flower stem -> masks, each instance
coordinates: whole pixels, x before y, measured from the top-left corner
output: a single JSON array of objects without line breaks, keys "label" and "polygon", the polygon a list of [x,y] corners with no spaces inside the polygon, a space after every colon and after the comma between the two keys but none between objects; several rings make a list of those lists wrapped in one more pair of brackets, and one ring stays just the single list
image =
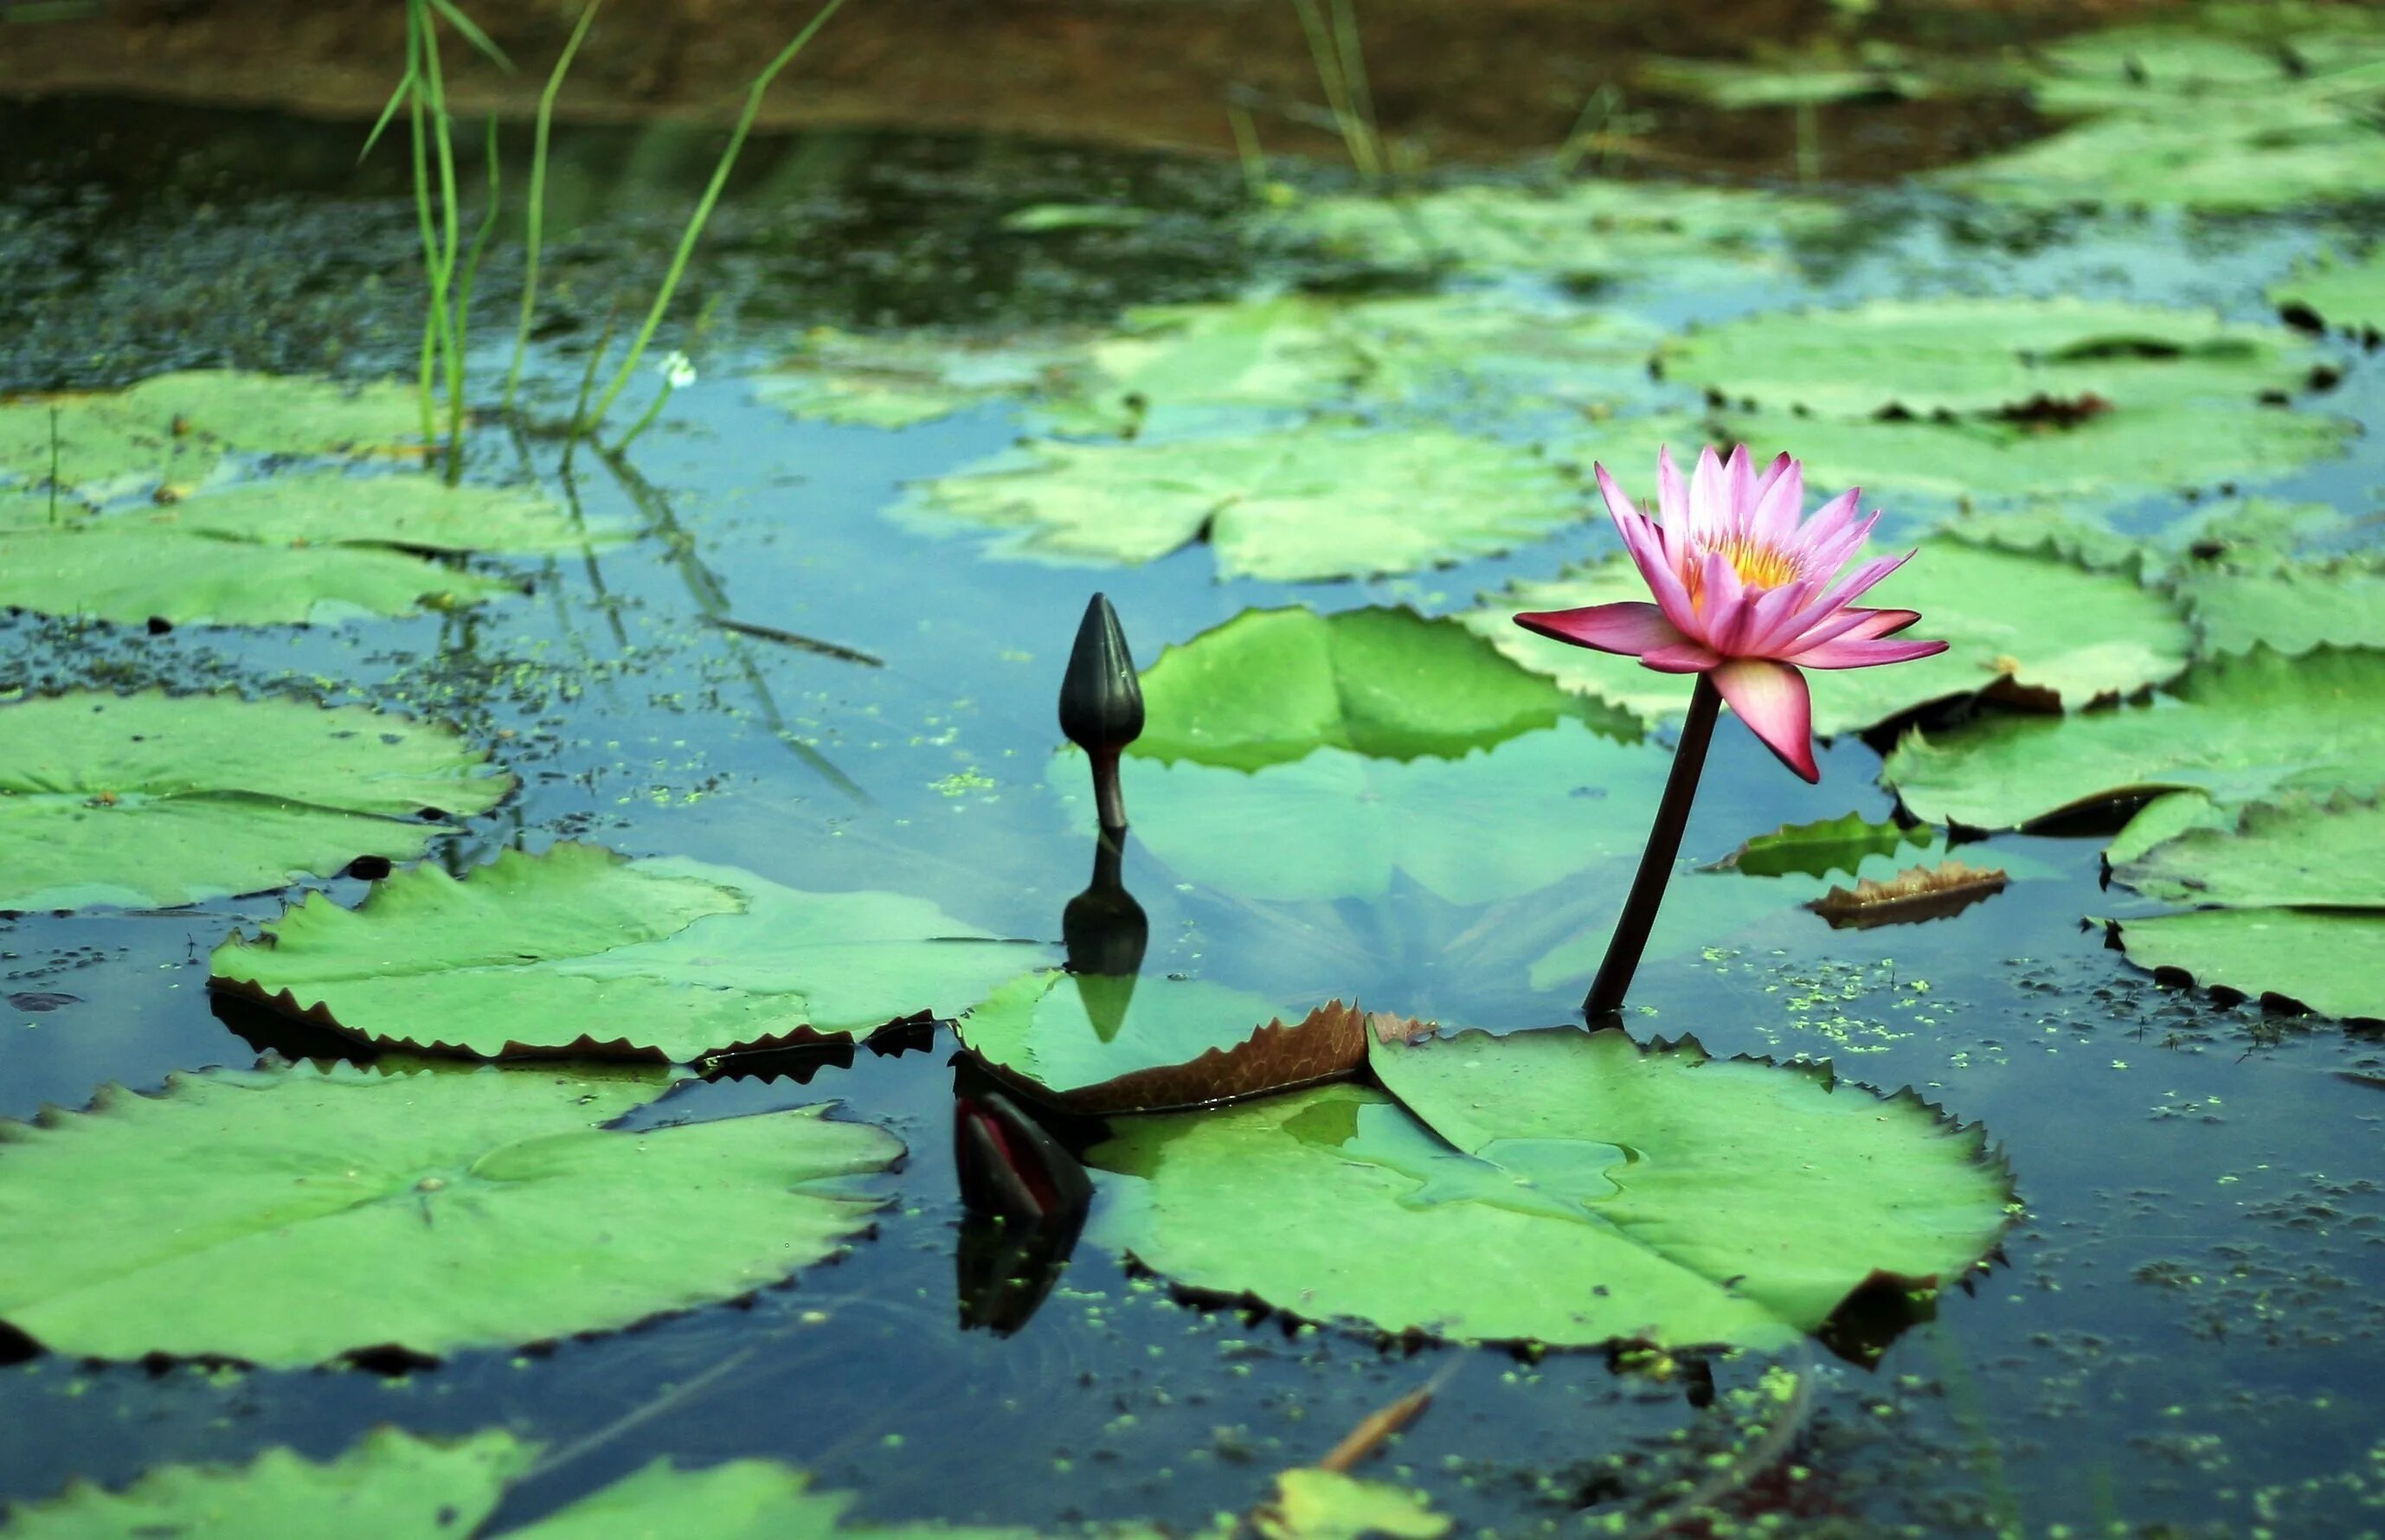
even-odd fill
[{"label": "flower stem", "polygon": [[1594,1027],[1618,1012],[1644,950],[1678,852],[1719,710],[1720,697],[1709,675],[1700,673],[1677,744],[1673,763],[1640,866],[1598,973],[1583,1004],[1583,1012]]}]

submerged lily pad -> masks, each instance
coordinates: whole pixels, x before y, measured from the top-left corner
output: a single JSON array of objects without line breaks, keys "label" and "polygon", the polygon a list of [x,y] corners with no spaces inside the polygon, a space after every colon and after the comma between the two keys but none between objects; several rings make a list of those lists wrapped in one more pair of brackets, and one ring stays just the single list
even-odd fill
[{"label": "submerged lily pad", "polygon": [[1266,998],[1197,979],[1099,975],[1053,972],[1030,975],[1003,987],[955,1024],[962,1044],[1004,1076],[1075,1112],[1096,1115],[1164,1110],[1229,1100],[1346,1075],[1365,1062],[1367,1029],[1359,1012],[1336,1000],[1306,1013],[1285,1010]]},{"label": "submerged lily pad", "polygon": [[271,477],[195,495],[126,523],[169,527],[266,545],[310,547],[367,545],[443,553],[566,553],[617,541],[631,532],[618,523],[587,523],[574,518],[562,503],[525,489],[449,484],[434,475],[413,473],[356,477],[336,471]]},{"label": "submerged lily pad", "polygon": [[2269,290],[2268,299],[2279,307],[2304,309],[2329,326],[2375,331],[2385,327],[2385,242],[2379,242],[2356,258],[2350,259],[2329,255],[2299,267],[2292,276]]},{"label": "submerged lily pad", "polygon": [[84,1112],[48,1112],[33,1124],[0,1123],[0,1225],[44,1243],[0,1250],[0,1322],[49,1350],[94,1358],[206,1357],[293,1369],[377,1348],[430,1356],[624,1327],[654,1315],[745,1295],[834,1254],[884,1200],[857,1193],[846,1179],[886,1170],[904,1149],[881,1129],[827,1119],[825,1106],[629,1133],[603,1127],[649,1099],[656,1082],[544,1071],[375,1073],[296,1067],[274,1073],[174,1074],[156,1098],[107,1087]]},{"label": "submerged lily pad", "polygon": [[889,336],[857,335],[823,328],[807,334],[798,353],[777,371],[756,378],[758,398],[802,418],[895,429],[939,419],[970,407],[1030,397],[1071,366],[1075,355],[1071,343],[1059,338],[1014,342],[933,339],[906,334]]},{"label": "submerged lily pad", "polygon": [[2175,687],[2173,699],[2062,717],[1995,714],[1936,736],[1909,733],[1890,756],[1881,776],[1917,817],[1992,830],[2015,827],[2060,813],[2174,790],[2201,790],[2221,804],[2242,804],[2290,790],[2366,789],[2385,781],[2385,652],[2320,648],[2297,660],[2263,649],[2196,665]]},{"label": "submerged lily pad", "polygon": [[1783,239],[1834,229],[1841,214],[1828,203],[1754,192],[1670,183],[1585,180],[1553,192],[1498,185],[1457,186],[1398,199],[1357,194],[1306,199],[1264,216],[1262,229],[1277,238],[1314,242],[1328,252],[1376,266],[1487,273],[1519,271],[1578,277],[1679,279],[1701,264],[1739,269],[1784,267]]},{"label": "submerged lily pad", "polygon": [[497,804],[516,785],[450,729],[353,707],[328,710],[288,700],[243,702],[228,695],[177,697],[156,690],[126,697],[94,691],[34,699],[0,709],[0,910],[171,905],[278,888],[306,875],[335,872],[361,854],[403,861],[421,855],[447,815],[476,815]]},{"label": "submerged lily pad", "polygon": [[1530,449],[1434,428],[1392,432],[1306,427],[1240,437],[1109,444],[1036,441],[972,468],[918,484],[897,513],[925,526],[961,524],[1003,533],[994,553],[1079,562],[1143,563],[1201,540],[1215,548],[1219,575],[1293,581],[1405,572],[1500,552],[1542,538],[1585,515],[1574,479]]},{"label": "submerged lily pad", "polygon": [[319,893],[265,925],[256,942],[235,936],[213,953],[211,987],[237,992],[371,1044],[494,1058],[589,1054],[682,1062],[732,1051],[818,1040],[855,1040],[921,1011],[949,1016],[979,1001],[996,983],[1049,959],[1050,948],[1001,938],[949,917],[927,900],[884,892],[805,893],[738,870],[677,858],[628,859],[591,845],[564,843],[537,857],[511,850],[460,881],[431,866],[388,877],[354,911]]},{"label": "submerged lily pad", "polygon": [[1718,427],[1732,441],[1794,446],[1810,487],[1860,486],[1874,496],[1913,494],[1952,502],[1994,503],[2165,490],[2193,491],[2226,482],[2281,475],[2341,453],[2354,430],[2345,420],[2305,412],[2237,404],[2198,404],[2117,407],[2068,424],[1975,416],[1952,422],[1861,420],[1754,414],[1729,416]]},{"label": "submerged lily pad", "polygon": [[1857,1087],[1834,1087],[1826,1071],[1710,1058],[1691,1043],[1643,1049],[1621,1033],[1559,1029],[1374,1048],[1375,1073],[1392,1094],[1338,1085],[1200,1117],[1124,1119],[1088,1160],[1116,1176],[1105,1236],[1177,1283],[1214,1295],[1249,1295],[1303,1317],[1467,1340],[1777,1348],[1822,1326],[1851,1295],[1868,1286],[1928,1287],[1960,1276],[1992,1247],[2006,1223],[2009,1179],[1976,1129],[1959,1129],[1910,1094],[1885,1099]]},{"label": "submerged lily pad", "polygon": [[1400,609],[1371,608],[1324,615],[1304,608],[1246,611],[1183,644],[1167,648],[1141,678],[1148,724],[1130,754],[1251,771],[1300,759],[1323,747],[1380,758],[1456,757],[1579,714],[1566,695],[1506,663],[1460,626]]},{"label": "submerged lily pad", "polygon": [[[1654,744],[1626,744],[1567,722],[1455,758],[1383,759],[1330,747],[1252,773],[1184,759],[1168,764],[1130,755],[1122,764],[1122,783],[1137,837],[1182,880],[1205,883],[1245,897],[1280,901],[1381,897],[1399,876],[1452,904],[1476,904],[1530,892],[1639,848],[1670,760]],[[1050,779],[1068,794],[1084,785],[1082,762],[1065,754],[1055,760]]]},{"label": "submerged lily pad", "polygon": [[2250,400],[2265,390],[2291,388],[2308,376],[2316,356],[2308,343],[2285,327],[2224,321],[2216,312],[2072,299],[1950,299],[1922,301],[1881,300],[1843,310],[1763,313],[1692,331],[1659,353],[1667,376],[1766,407],[1797,407],[1826,415],[1867,417],[1892,406],[1913,415],[1992,412],[2038,402],[2076,404],[2091,397],[2135,407],[2214,399]]},{"label": "submerged lily pad", "polygon": [[1717,865],[1756,877],[1801,875],[1821,877],[1839,871],[1854,876],[1867,857],[1892,855],[1908,846],[1929,845],[1935,832],[1927,828],[1907,828],[1892,822],[1874,823],[1853,812],[1837,818],[1799,825],[1784,825],[1773,832],[1749,839]]},{"label": "submerged lily pad", "polygon": [[2385,1020],[2385,920],[2371,913],[2290,909],[2215,909],[2128,920],[2114,926],[2122,950],[2133,962],[2160,974],[2174,974],[2202,986],[2312,1011],[2345,1021],[2371,1023]]}]

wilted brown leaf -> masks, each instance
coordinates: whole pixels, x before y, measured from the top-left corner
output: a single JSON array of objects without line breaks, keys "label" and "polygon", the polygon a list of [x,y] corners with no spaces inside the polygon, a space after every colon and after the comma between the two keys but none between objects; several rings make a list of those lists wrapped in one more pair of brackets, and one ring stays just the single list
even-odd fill
[{"label": "wilted brown leaf", "polygon": [[2004,889],[2008,876],[2003,869],[1975,868],[1954,859],[1932,867],[1917,865],[1886,881],[1864,879],[1852,890],[1838,887],[1804,906],[1826,918],[1834,928],[1867,928],[1880,925],[1915,923],[1951,915]]}]

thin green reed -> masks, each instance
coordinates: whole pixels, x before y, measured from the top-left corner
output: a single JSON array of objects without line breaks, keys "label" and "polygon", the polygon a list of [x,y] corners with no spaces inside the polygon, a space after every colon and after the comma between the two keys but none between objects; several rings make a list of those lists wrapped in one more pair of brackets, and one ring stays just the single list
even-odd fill
[{"label": "thin green reed", "polygon": [[745,105],[706,190],[685,228],[672,262],[623,363],[588,417],[575,419],[574,432],[593,432],[631,379],[668,306],[696,243],[724,188],[743,145],[759,112],[767,90],[778,74],[800,54],[845,0],[829,0],[797,35],[755,78],[747,93]]},{"label": "thin green reed", "polygon": [[512,409],[524,363],[539,289],[546,172],[554,110],[564,81],[602,1],[592,0],[583,9],[542,92],[535,121],[534,143],[525,215],[525,274],[513,351],[502,399],[503,409]]},{"label": "thin green reed", "polygon": [[483,216],[466,255],[461,276],[456,286],[453,331],[459,341],[468,334],[471,298],[481,264],[499,217],[501,206],[501,161],[497,120],[493,114],[487,119],[485,143],[486,200]]},{"label": "thin green reed", "polygon": [[1318,80],[1354,165],[1364,180],[1371,182],[1380,179],[1382,165],[1372,123],[1359,111],[1359,97],[1353,93],[1353,64],[1360,91],[1364,91],[1364,66],[1357,58],[1355,13],[1348,9],[1347,0],[1335,0],[1334,24],[1330,28],[1314,0],[1294,0],[1294,6],[1309,45]]},{"label": "thin green reed", "polygon": [[431,6],[436,0],[410,0],[423,9],[421,68],[420,77],[439,177],[439,226],[438,279],[431,296],[440,339],[448,406],[448,455],[451,473],[457,467],[464,416],[464,364],[461,318],[454,311],[453,299],[459,261],[460,230],[459,197],[449,116],[444,92],[440,40]]}]

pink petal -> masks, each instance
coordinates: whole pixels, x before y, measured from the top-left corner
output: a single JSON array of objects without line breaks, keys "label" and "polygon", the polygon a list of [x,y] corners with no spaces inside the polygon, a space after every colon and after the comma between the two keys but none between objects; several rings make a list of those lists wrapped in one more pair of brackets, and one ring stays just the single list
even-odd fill
[{"label": "pink petal", "polygon": [[1836,572],[1863,548],[1879,516],[1877,513],[1827,539],[1815,542],[1805,556],[1809,570],[1826,578]]},{"label": "pink petal", "polygon": [[1708,674],[1726,702],[1770,750],[1804,780],[1817,783],[1819,776],[1812,751],[1810,697],[1802,674],[1786,664],[1767,659],[1739,658],[1727,661]]},{"label": "pink petal", "polygon": [[1752,603],[1748,626],[1736,651],[1742,655],[1771,656],[1779,643],[1793,638],[1796,632],[1787,627],[1812,592],[1812,585],[1804,580],[1796,580],[1756,595]]},{"label": "pink petal", "polygon": [[1834,609],[1843,609],[1910,559],[1916,553],[1908,552],[1900,555],[1878,558],[1865,564],[1827,595],[1825,602]]},{"label": "pink petal", "polygon": [[1624,493],[1612,476],[1601,463],[1593,462],[1595,478],[1612,517],[1619,527],[1628,519],[1638,519],[1642,516],[1637,507]]},{"label": "pink petal", "polygon": [[1729,533],[1726,473],[1721,459],[1713,446],[1703,447],[1691,483],[1689,532],[1700,544],[1714,543]]},{"label": "pink petal", "polygon": [[[1798,465],[1785,452],[1776,457],[1756,483],[1755,491],[1758,500],[1767,493],[1784,473]],[[1800,469],[1800,481],[1803,474]]]},{"label": "pink petal", "polygon": [[1921,618],[1917,611],[1900,609],[1878,609],[1854,612],[1866,617],[1862,622],[1844,635],[1850,640],[1868,640],[1893,634],[1910,627]]},{"label": "pink petal", "polygon": [[1659,510],[1662,521],[1670,534],[1687,535],[1691,524],[1691,500],[1689,488],[1669,453],[1669,446],[1660,446],[1658,467]]},{"label": "pink petal", "polygon": [[1789,551],[1798,543],[1797,528],[1804,490],[1801,467],[1784,453],[1775,464],[1757,494],[1750,522],[1753,534],[1761,541]]},{"label": "pink petal", "polygon": [[1699,626],[1686,589],[1665,549],[1663,530],[1636,514],[1630,520],[1616,520],[1629,553],[1667,618],[1686,635],[1694,633]]},{"label": "pink petal", "polygon": [[1799,550],[1810,553],[1839,534],[1853,518],[1860,499],[1860,489],[1851,489],[1825,503],[1797,532],[1796,540]]},{"label": "pink petal", "polygon": [[1798,666],[1829,669],[1858,668],[1903,662],[1947,652],[1949,644],[1942,640],[1895,640],[1843,638],[1817,644],[1782,660]]},{"label": "pink petal", "polygon": [[1567,643],[1634,657],[1653,648],[1682,644],[1687,639],[1663,615],[1657,604],[1642,602],[1626,602],[1552,612],[1521,613],[1513,617],[1515,623],[1537,634]]},{"label": "pink petal", "polygon": [[1652,670],[1667,673],[1697,673],[1716,668],[1723,661],[1719,653],[1694,641],[1686,641],[1676,645],[1651,649],[1641,655],[1642,664]]},{"label": "pink petal", "polygon": [[1725,517],[1728,527],[1735,533],[1744,535],[1752,529],[1752,517],[1756,503],[1756,483],[1752,453],[1744,443],[1734,446],[1725,464],[1726,476]]}]

